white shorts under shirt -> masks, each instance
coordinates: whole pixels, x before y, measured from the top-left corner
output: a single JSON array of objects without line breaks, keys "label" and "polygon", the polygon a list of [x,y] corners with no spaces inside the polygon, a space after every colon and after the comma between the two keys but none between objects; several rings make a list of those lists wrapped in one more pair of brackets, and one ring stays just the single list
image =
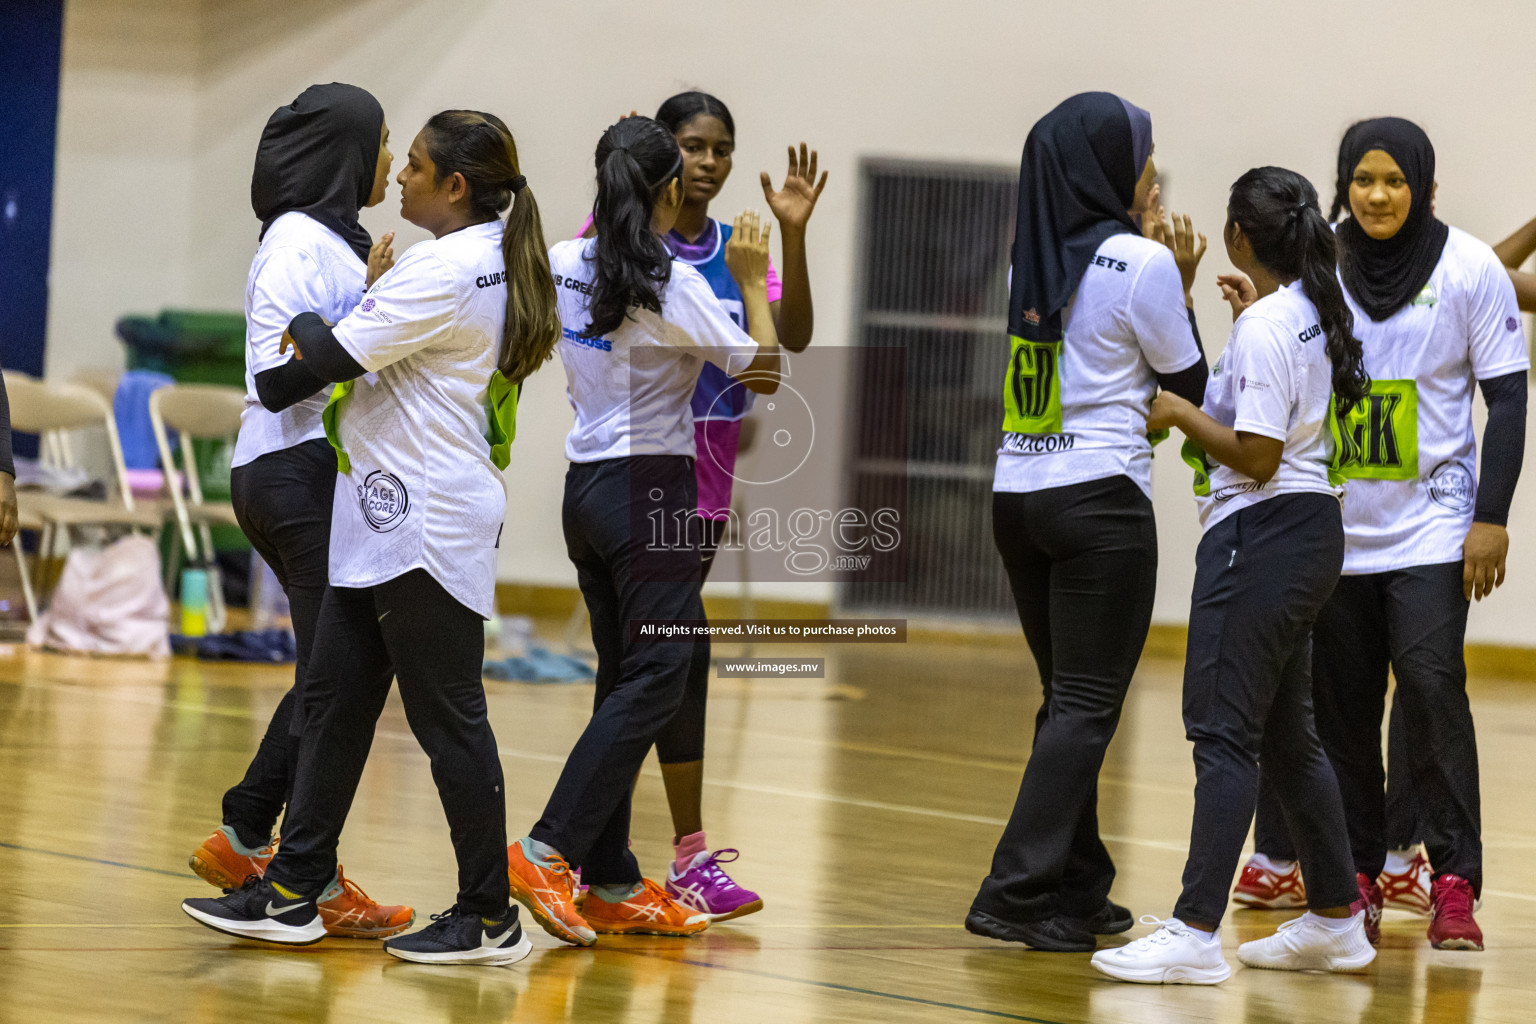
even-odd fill
[{"label": "white shorts under shirt", "polygon": [[1339,494],[1327,476],[1334,445],[1327,421],[1332,394],[1332,367],[1316,308],[1296,282],[1256,301],[1237,320],[1222,357],[1211,371],[1202,410],[1219,424],[1284,442],[1281,459],[1275,474],[1263,485],[1231,468],[1216,463],[1209,472],[1209,494],[1196,497],[1202,529],[1207,530],[1235,512],[1278,495],[1297,493]]},{"label": "white shorts under shirt", "polygon": [[246,338],[246,404],[232,462],[235,467],[246,465],[260,456],[324,436],[321,418],[329,388],[276,414],[268,411],[258,401],[254,376],[289,362],[293,353],[278,354],[281,337],[293,318],[302,312],[314,312],[334,324],[354,310],[363,295],[367,266],[337,234],[302,212],[289,212],[277,218],[265,233],[251,265],[245,294]]},{"label": "white shorts under shirt", "polygon": [[1065,326],[1059,366],[1062,432],[1050,434],[1005,433],[995,467],[994,492],[1029,492],[1126,474],[1151,498],[1151,450],[1144,423],[1157,388],[1156,373],[1174,373],[1192,367],[1200,357],[1183,299],[1183,285],[1171,251],[1161,244],[1128,232],[1112,235],[1101,243],[1063,317]]},{"label": "white shorts under shirt", "polygon": [[756,356],[759,345],[735,324],[698,270],[676,259],[671,264],[671,277],[661,297],[661,314],[636,308],[618,328],[597,339],[582,336],[590,324],[589,296],[596,270],[590,259],[596,239],[560,241],[549,250],[564,335],[557,347],[567,378],[567,395],[576,417],[566,442],[566,455],[571,462],[588,462],[648,454],[696,455],[691,398],[705,360],[732,375],[745,369]]},{"label": "white shorts under shirt", "polygon": [[1515,294],[1505,268],[1489,245],[1453,227],[1428,285],[1414,301],[1383,322],[1374,322],[1350,299],[1375,402],[1351,418],[1347,428],[1358,443],[1345,445],[1347,459],[1342,468],[1347,480],[1343,507],[1346,536],[1345,574],[1364,574],[1461,560],[1464,538],[1473,520],[1476,492],[1476,441],[1473,428],[1474,382],[1528,370],[1530,365]]},{"label": "white shorts under shirt", "polygon": [[422,567],[457,600],[486,619],[493,613],[497,547],[505,511],[505,481],[491,460],[487,391],[501,350],[506,298],[501,222],[494,220],[416,244],[371,289],[357,309],[333,328],[336,339],[368,373],[357,379],[338,420],[338,439],[352,467],[337,481],[330,548],[330,583],[339,587],[369,587]]}]

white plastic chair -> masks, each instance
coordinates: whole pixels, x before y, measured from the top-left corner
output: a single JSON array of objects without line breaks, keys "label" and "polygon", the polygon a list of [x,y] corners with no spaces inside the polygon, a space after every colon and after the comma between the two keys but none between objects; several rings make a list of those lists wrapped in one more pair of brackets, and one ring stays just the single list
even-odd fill
[{"label": "white plastic chair", "polygon": [[[215,562],[211,526],[216,525],[239,525],[230,502],[205,501],[198,475],[193,440],[232,439],[238,432],[246,398],[242,389],[218,385],[171,385],[152,391],[149,402],[151,422],[179,529],[178,540],[190,559],[203,562],[209,572],[209,628],[216,632],[223,630],[226,618],[221,583]],[[178,471],[168,432],[175,431],[179,436],[182,461],[179,474],[184,478],[186,495],[178,484]]]},{"label": "white plastic chair", "polygon": [[[39,435],[40,462],[52,468],[79,468],[70,431],[99,427],[104,430],[112,475],[112,492],[103,500],[56,495],[23,488],[17,493],[20,528],[39,532],[39,558],[57,555],[58,537],[76,527],[91,525],[118,526],[158,533],[163,524],[163,511],[157,502],[136,501],[129,486],[121,446],[111,405],[96,389],[80,384],[42,380],[12,371],[5,376],[13,431]],[[24,596],[31,619],[37,617],[37,601],[20,542],[12,544],[21,575]]]}]

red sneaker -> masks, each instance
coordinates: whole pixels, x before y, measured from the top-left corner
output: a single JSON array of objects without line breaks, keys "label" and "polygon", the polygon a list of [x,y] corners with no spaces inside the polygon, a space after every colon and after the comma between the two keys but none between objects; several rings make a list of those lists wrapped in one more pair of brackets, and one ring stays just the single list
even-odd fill
[{"label": "red sneaker", "polygon": [[251,875],[262,876],[276,852],[276,843],[270,844],[248,854],[238,853],[233,843],[238,842],[229,826],[221,826],[204,841],[189,857],[189,866],[200,877],[215,887],[238,890]]},{"label": "red sneaker", "polygon": [[1359,897],[1351,906],[1351,912],[1364,911],[1363,922],[1366,936],[1372,945],[1379,945],[1381,938],[1381,922],[1383,903],[1383,894],[1380,886],[1363,873],[1356,874]]},{"label": "red sneaker", "polygon": [[1422,848],[1417,848],[1406,870],[1401,873],[1382,872],[1378,878],[1386,906],[1427,916],[1431,910],[1431,880],[1430,867]]},{"label": "red sneaker", "polygon": [[1430,924],[1426,934],[1435,949],[1480,951],[1484,949],[1482,933],[1473,916],[1474,895],[1470,883],[1461,877],[1447,874],[1434,878],[1431,893]]},{"label": "red sneaker", "polygon": [[1307,905],[1304,885],[1298,863],[1293,862],[1289,870],[1281,874],[1254,855],[1244,866],[1238,883],[1234,890],[1234,898],[1237,903],[1252,909],[1282,909],[1303,908]]}]

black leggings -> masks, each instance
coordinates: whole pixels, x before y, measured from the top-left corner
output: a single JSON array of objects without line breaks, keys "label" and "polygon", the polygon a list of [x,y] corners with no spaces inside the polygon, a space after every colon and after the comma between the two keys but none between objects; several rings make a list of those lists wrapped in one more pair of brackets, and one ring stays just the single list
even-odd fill
[{"label": "black leggings", "polygon": [[649,543],[654,515],[671,525],[696,507],[696,486],[692,458],[654,455],[571,464],[566,479],[562,518],[566,542],[588,610],[598,661],[594,714],[571,752],[531,838],[555,847],[592,884],[629,884],[641,879],[639,867],[628,847],[632,787],[643,760],[683,701],[694,644],[633,639],[629,628],[638,620],[703,620],[699,590],[700,561],[697,547],[684,542]]},{"label": "black leggings", "polygon": [[318,895],[336,871],[336,846],[367,758],[378,718],[395,676],[409,726],[428,756],[457,857],[459,880],[458,904],[464,909],[498,919],[508,906],[504,780],[494,735],[488,721],[481,672],[484,655],[484,631],[481,617],[452,597],[425,569],[418,569],[369,588],[328,588],[322,606],[307,689],[298,766],[280,848],[266,876],[306,895]]},{"label": "black leggings", "polygon": [[322,599],[327,585],[329,540],[337,466],[335,451],[322,437],[264,455],[231,471],[231,498],[238,523],[260,556],[272,569],[289,600],[297,651],[294,686],[282,697],[242,781],[226,793],[223,800],[223,823],[233,829],[243,844],[258,847],[268,842],[290,793],[298,751],[297,735],[302,719],[304,685]]},{"label": "black leggings", "polygon": [[1031,921],[1057,915],[1088,918],[1104,906],[1116,871],[1097,831],[1097,777],[1148,632],[1156,585],[1157,539],[1152,503],[1128,477],[1116,477],[1027,493],[993,493],[993,535],[1007,571],[1020,621],[1042,681],[1043,700],[1034,724],[1034,743],[1014,808],[971,909],[1005,920]]},{"label": "black leggings", "polygon": [[1296,839],[1311,908],[1346,907],[1358,897],[1338,785],[1315,728],[1312,705],[1312,628],[1339,577],[1345,547],[1339,501],[1327,493],[1280,494],[1231,514],[1207,530],[1198,547],[1184,679],[1183,712],[1187,738],[1193,742],[1196,771],[1195,806],[1182,891],[1173,916],[1200,927],[1219,925],[1257,802],[1260,759],[1269,767],[1291,833]]},{"label": "black leggings", "polygon": [[[656,738],[657,760],[662,764],[692,763],[703,759],[705,744],[706,708],[712,652],[710,640],[706,637],[693,645],[684,695],[678,710]],[[726,524],[726,520],[702,519],[705,531],[700,548],[701,575],[700,586],[706,580],[713,565]]]}]

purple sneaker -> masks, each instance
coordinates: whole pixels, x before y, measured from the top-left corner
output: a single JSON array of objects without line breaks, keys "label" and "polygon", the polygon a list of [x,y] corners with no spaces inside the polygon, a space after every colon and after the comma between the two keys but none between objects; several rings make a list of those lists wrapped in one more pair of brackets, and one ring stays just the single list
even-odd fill
[{"label": "purple sneaker", "polygon": [[715,923],[741,917],[761,910],[764,902],[756,893],[741,887],[730,878],[719,865],[738,859],[739,851],[735,849],[723,849],[708,853],[697,854],[684,872],[677,875],[675,861],[669,868],[666,884],[666,891],[684,906],[708,916]]}]

